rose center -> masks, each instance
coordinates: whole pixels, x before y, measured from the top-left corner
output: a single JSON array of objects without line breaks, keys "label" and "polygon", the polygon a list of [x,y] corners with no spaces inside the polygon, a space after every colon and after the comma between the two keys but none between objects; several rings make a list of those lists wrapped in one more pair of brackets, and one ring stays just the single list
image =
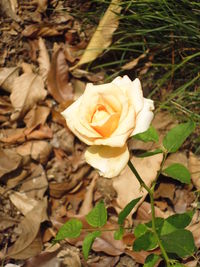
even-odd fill
[{"label": "rose center", "polygon": [[118,112],[112,112],[108,111],[106,107],[104,105],[100,104],[98,104],[91,118],[91,123],[90,123],[93,129],[94,129],[104,137],[109,137],[117,127],[119,121],[120,115]]},{"label": "rose center", "polygon": [[107,119],[109,116],[109,114],[105,107],[102,105],[98,105],[97,108],[96,108],[91,120],[92,123],[98,123],[99,121]]}]

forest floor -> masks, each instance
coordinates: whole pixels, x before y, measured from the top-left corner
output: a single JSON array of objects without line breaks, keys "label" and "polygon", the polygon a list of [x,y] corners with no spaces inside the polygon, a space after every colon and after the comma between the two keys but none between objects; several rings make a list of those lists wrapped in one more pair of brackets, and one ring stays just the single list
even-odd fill
[{"label": "forest floor", "polygon": [[[63,241],[53,247],[51,242],[59,229],[68,219],[76,217],[84,221],[84,215],[102,198],[108,210],[109,220],[107,225],[108,229],[117,229],[117,215],[130,200],[142,195],[142,201],[136,211],[126,222],[127,226],[132,227],[151,219],[149,198],[146,193],[139,190],[135,192],[132,178],[128,166],[118,178],[108,179],[100,177],[96,171],[84,161],[84,153],[86,146],[73,135],[67,127],[64,119],[60,113],[83,93],[86,83],[91,82],[97,84],[104,82],[108,75],[104,69],[94,72],[79,68],[73,70],[69,68],[78,62],[91,37],[95,31],[96,26],[89,24],[82,29],[81,19],[75,18],[71,11],[72,1],[42,1],[11,1],[2,0],[1,5],[0,78],[0,185],[0,252],[1,266],[52,267],[66,266],[73,267],[87,266],[91,267],[126,266],[142,266],[149,251],[134,252],[131,247],[135,237],[131,231],[127,232],[122,240],[115,241],[112,231],[104,232],[102,236],[95,241],[88,260],[84,259],[81,248],[84,236],[71,240]],[[156,187],[155,196],[156,214],[160,217],[164,217],[196,208],[196,213],[189,227],[193,234],[196,246],[200,248],[200,237],[199,196],[200,182],[199,175],[200,163],[197,145],[191,138],[185,142],[180,151],[168,157],[166,166],[174,162],[178,162],[188,167],[191,173],[192,183],[188,185],[184,185],[167,177],[161,176]],[[147,158],[139,159],[133,156],[132,158],[139,173],[145,174],[148,185],[152,182],[159,168],[162,158],[162,153]],[[171,116],[169,112],[157,109],[153,124],[159,133],[161,142],[162,138],[166,132],[178,123],[178,119]],[[145,143],[131,138],[128,145],[132,155],[141,151],[151,150],[156,148],[152,142]],[[199,266],[198,250],[193,257],[182,260],[189,266]],[[79,1],[79,12],[89,12],[90,2]],[[144,94],[148,96],[149,92],[144,82]],[[138,60],[131,64],[133,68],[137,65]],[[148,65],[144,66],[143,73],[148,70]],[[166,93],[166,88],[162,89],[161,95]],[[192,136],[198,138],[198,130]]]}]

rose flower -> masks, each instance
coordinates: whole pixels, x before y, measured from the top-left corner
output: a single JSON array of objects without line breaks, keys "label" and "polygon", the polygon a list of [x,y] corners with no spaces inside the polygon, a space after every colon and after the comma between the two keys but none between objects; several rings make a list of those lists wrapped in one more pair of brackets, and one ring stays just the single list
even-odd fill
[{"label": "rose flower", "polygon": [[62,112],[62,114],[66,120],[68,126],[71,130],[78,138],[89,146],[85,153],[86,162],[98,170],[101,175],[108,178],[111,178],[118,175],[126,165],[129,159],[129,152],[126,142],[129,137],[147,130],[152,120],[154,106],[152,100],[144,98],[140,81],[136,78],[133,82],[126,76],[122,77],[117,77],[110,83],[99,85],[87,84],[85,91],[72,105]]}]

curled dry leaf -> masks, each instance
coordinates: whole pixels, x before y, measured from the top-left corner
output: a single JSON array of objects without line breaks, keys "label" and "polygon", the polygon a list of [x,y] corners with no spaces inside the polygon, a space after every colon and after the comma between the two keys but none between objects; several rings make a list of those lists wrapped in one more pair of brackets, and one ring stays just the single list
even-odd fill
[{"label": "curled dry leaf", "polygon": [[22,31],[22,35],[26,37],[28,37],[35,38],[39,36],[43,37],[56,36],[60,35],[63,32],[59,32],[54,26],[55,25],[51,25],[41,24],[42,25],[37,24],[33,24],[33,25],[26,26],[24,30]]},{"label": "curled dry leaf", "polygon": [[59,47],[56,52],[54,54],[52,58],[51,66],[49,71],[47,79],[47,83],[48,89],[50,93],[54,98],[56,101],[60,103],[71,100],[73,99],[73,95],[72,93],[73,89],[70,83],[69,82],[69,77],[68,73],[69,69],[67,64],[63,50]]},{"label": "curled dry leaf", "polygon": [[46,221],[47,198],[43,198],[42,200],[38,201],[38,205],[34,207],[31,211],[26,214],[25,218],[21,221],[19,225],[19,229],[21,230],[21,233],[19,237],[15,243],[8,250],[8,252],[6,256],[15,259],[26,259],[32,256],[36,255],[40,252],[42,248],[41,239],[38,235],[38,234],[40,227],[41,221],[42,223],[45,219]]},{"label": "curled dry leaf", "polygon": [[1,178],[4,174],[9,173],[14,170],[16,170],[19,166],[21,162],[22,158],[14,151],[10,149],[0,149],[0,176]]},{"label": "curled dry leaf", "polygon": [[76,187],[82,180],[86,174],[87,174],[90,169],[90,166],[86,165],[81,168],[75,173],[73,173],[70,177],[70,183],[69,181],[60,183],[49,183],[50,196],[55,197],[53,198],[58,198],[62,197],[65,193],[70,191]]},{"label": "curled dry leaf", "polygon": [[36,128],[27,128],[7,129],[3,130],[0,135],[0,141],[6,143],[22,143],[28,140],[37,140],[41,139],[52,138],[53,134],[51,129],[46,125],[41,125],[41,126],[35,129]]},{"label": "curled dry leaf", "polygon": [[41,164],[45,164],[47,162],[49,155],[50,154],[52,150],[52,146],[46,141],[41,140],[37,141],[33,141],[27,142],[16,148],[17,153],[21,155],[22,156],[27,156],[27,155],[31,156],[31,158],[41,163]]},{"label": "curled dry leaf", "polygon": [[39,48],[39,55],[38,59],[39,67],[39,73],[42,77],[44,81],[46,81],[47,75],[50,68],[50,60],[48,52],[46,47],[45,44],[44,40],[41,38],[40,37],[38,42]]},{"label": "curled dry leaf", "polygon": [[35,74],[31,73],[25,73],[15,79],[13,86],[13,89],[11,95],[11,102],[14,108],[15,108],[15,112],[11,117],[12,120],[15,120],[19,118],[19,117],[23,117],[27,111],[31,108],[40,100],[44,100],[47,94],[46,90],[44,88],[44,83],[41,77]]},{"label": "curled dry leaf", "polygon": [[42,13],[46,11],[48,3],[48,0],[36,0],[37,6],[38,4],[37,11],[41,13]]},{"label": "curled dry leaf", "polygon": [[9,197],[11,201],[22,214],[25,215],[29,213],[32,209],[38,205],[38,201],[32,198],[26,197],[28,196],[24,193],[17,192],[13,192]]},{"label": "curled dry leaf", "polygon": [[[126,166],[126,167],[122,173],[117,178],[113,179],[113,186],[116,191],[118,195],[116,200],[118,205],[122,209],[133,199],[135,199],[139,197],[142,197],[138,204],[135,207],[132,211],[132,213],[134,212],[144,199],[147,194],[147,192],[143,187],[142,189],[140,185],[134,174],[133,174],[128,166]],[[132,157],[131,161],[138,172],[139,173],[146,184],[149,188],[151,184],[154,180],[156,176],[158,170],[159,170],[163,155],[162,154],[158,154],[150,157],[144,158],[142,158]]]},{"label": "curled dry leaf", "polygon": [[140,55],[140,56],[128,63],[123,66],[122,67],[123,70],[128,70],[132,69],[136,66],[137,66],[140,60],[146,57],[149,51],[149,49],[144,53]]},{"label": "curled dry leaf", "polygon": [[175,152],[177,153],[170,154],[166,160],[164,164],[163,169],[164,169],[171,165],[171,164],[178,163],[182,164],[183,165],[187,168],[188,166],[188,159],[186,153],[187,152]]},{"label": "curled dry leaf", "polygon": [[[31,167],[32,171],[31,175],[24,181],[20,189],[21,192],[25,192],[26,194],[29,198],[33,198],[37,200],[42,200],[44,197],[44,193],[46,192],[48,185],[48,184],[45,172],[42,166],[43,165],[37,165],[33,164]],[[31,187],[31,191],[30,189]]]},{"label": "curled dry leaf", "polygon": [[8,17],[9,17],[14,20],[18,22],[20,21],[20,17],[16,15],[16,12],[17,2],[13,0],[3,0],[0,2],[1,12],[3,13]]},{"label": "curled dry leaf", "polygon": [[190,171],[193,184],[194,184],[199,191],[200,188],[200,158],[196,156],[196,155],[191,152],[190,151],[189,158],[189,169]]},{"label": "curled dry leaf", "polygon": [[34,106],[26,115],[24,118],[24,121],[26,125],[26,127],[31,128],[31,127],[35,127],[39,125],[44,125],[50,113],[50,108],[45,106]]},{"label": "curled dry leaf", "polygon": [[1,68],[0,71],[0,87],[6,91],[10,93],[12,92],[14,80],[19,76],[19,67],[13,67],[9,68]]},{"label": "curled dry leaf", "polygon": [[95,59],[101,54],[103,50],[107,48],[111,44],[112,40],[112,36],[114,32],[117,28],[119,23],[119,14],[121,10],[121,8],[119,5],[120,1],[118,0],[112,0],[112,1],[109,6],[101,20],[85,51],[80,60],[75,66],[70,69],[72,69],[76,68],[79,66],[94,60]]},{"label": "curled dry leaf", "polygon": [[97,178],[100,176],[96,173],[91,182],[90,185],[89,185],[86,193],[82,204],[80,209],[79,212],[80,215],[86,215],[90,212],[93,207],[92,203],[93,199],[93,192],[96,184]]}]

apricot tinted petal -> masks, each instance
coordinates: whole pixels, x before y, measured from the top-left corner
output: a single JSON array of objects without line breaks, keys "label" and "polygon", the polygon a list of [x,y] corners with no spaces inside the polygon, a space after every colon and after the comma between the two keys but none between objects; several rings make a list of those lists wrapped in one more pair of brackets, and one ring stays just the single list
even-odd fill
[{"label": "apricot tinted petal", "polygon": [[120,147],[99,146],[91,146],[86,150],[85,155],[86,162],[99,171],[100,175],[105,177],[107,178],[111,178],[116,176],[119,175],[126,165],[129,159],[129,152],[126,144],[125,146],[118,148]]}]

